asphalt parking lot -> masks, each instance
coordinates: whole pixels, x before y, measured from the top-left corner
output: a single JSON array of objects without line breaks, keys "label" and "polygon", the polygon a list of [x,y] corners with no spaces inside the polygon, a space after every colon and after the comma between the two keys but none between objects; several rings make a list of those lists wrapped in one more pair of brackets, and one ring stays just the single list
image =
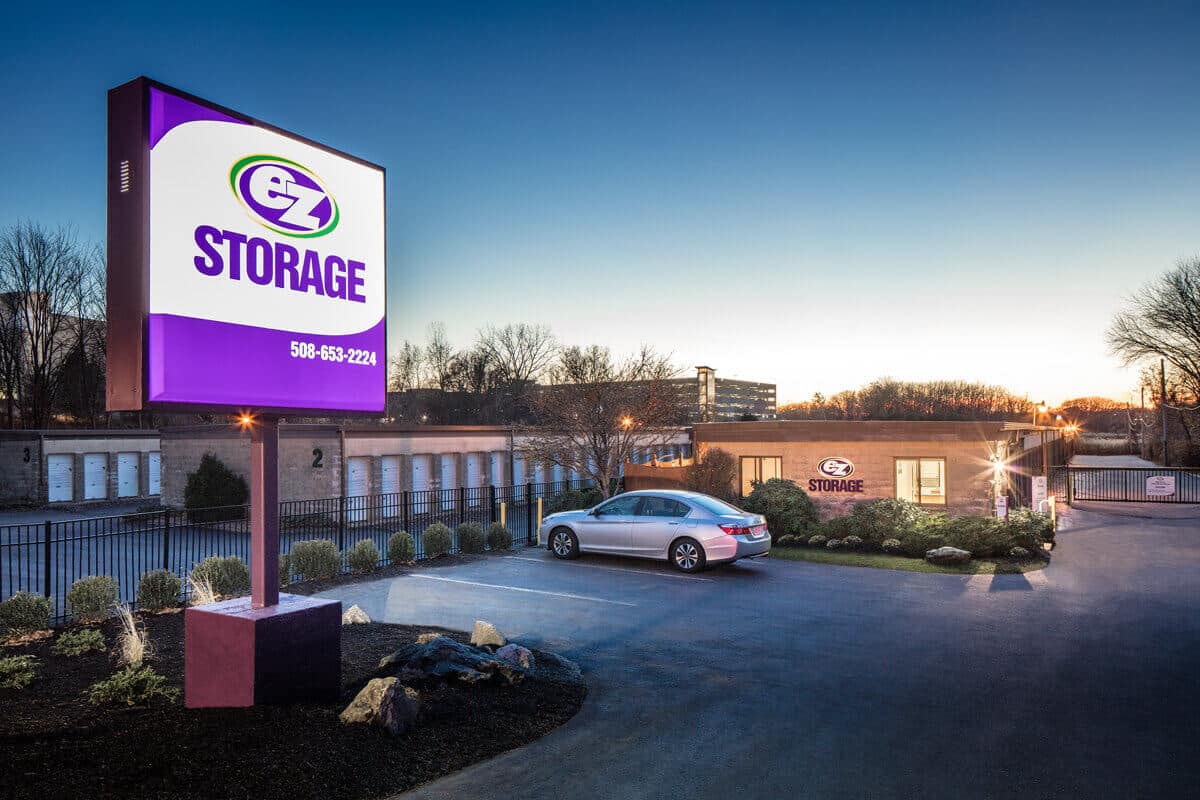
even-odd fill
[{"label": "asphalt parking lot", "polygon": [[562,652],[582,665],[592,689],[578,717],[543,740],[419,789],[414,797],[636,798],[917,797],[1177,797],[1193,795],[1200,767],[1200,521],[1148,520],[1081,512],[1073,514],[1049,569],[1024,575],[978,576],[931,575],[759,559],[687,577],[651,562],[593,557],[562,563],[535,549],[371,583],[344,586],[327,593],[387,621],[469,628],[476,618],[493,621],[512,639]]}]

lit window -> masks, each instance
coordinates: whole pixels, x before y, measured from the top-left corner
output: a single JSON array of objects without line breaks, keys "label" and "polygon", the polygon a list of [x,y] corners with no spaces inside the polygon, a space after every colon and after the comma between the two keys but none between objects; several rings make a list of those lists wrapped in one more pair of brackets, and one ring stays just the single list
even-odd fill
[{"label": "lit window", "polygon": [[896,484],[896,497],[914,503],[932,505],[946,505],[946,471],[944,458],[897,458],[895,462]]},{"label": "lit window", "polygon": [[753,485],[774,478],[782,478],[781,463],[782,459],[778,456],[744,456],[740,458],[741,474],[740,486],[742,497],[749,496],[753,489]]}]

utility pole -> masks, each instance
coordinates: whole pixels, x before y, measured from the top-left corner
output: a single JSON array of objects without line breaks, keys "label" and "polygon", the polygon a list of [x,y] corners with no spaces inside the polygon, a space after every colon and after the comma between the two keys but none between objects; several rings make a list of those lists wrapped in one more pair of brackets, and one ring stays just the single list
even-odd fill
[{"label": "utility pole", "polygon": [[1163,462],[1164,468],[1169,465],[1167,422],[1165,380],[1165,357],[1160,360],[1160,402],[1162,433],[1163,453]]}]

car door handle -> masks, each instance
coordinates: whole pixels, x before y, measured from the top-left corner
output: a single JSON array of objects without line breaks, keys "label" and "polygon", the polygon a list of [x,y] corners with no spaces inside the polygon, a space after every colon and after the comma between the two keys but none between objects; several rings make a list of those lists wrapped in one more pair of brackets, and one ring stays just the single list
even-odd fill
[{"label": "car door handle", "polygon": [[679,525],[681,523],[677,522],[669,522],[668,525],[675,526]]}]

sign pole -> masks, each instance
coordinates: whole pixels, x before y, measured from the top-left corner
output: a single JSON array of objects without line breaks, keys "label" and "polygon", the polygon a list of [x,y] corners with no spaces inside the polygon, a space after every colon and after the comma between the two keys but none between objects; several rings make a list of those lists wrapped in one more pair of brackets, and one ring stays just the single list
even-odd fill
[{"label": "sign pole", "polygon": [[271,415],[263,415],[250,422],[251,435],[250,482],[251,576],[251,602],[253,607],[260,608],[277,605],[279,601],[278,563],[279,559],[278,443],[279,417]]}]

